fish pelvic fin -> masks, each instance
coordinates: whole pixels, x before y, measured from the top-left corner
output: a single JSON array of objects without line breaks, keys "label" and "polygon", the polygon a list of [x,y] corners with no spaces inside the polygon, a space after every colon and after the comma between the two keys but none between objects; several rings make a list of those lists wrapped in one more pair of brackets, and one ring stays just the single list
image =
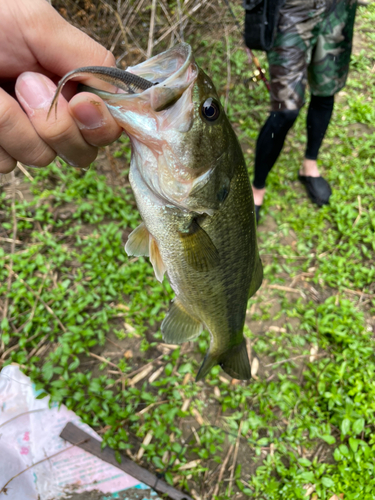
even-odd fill
[{"label": "fish pelvic fin", "polygon": [[187,263],[197,271],[208,271],[218,265],[220,259],[218,251],[208,234],[202,229],[197,221],[193,220],[187,233],[180,233],[180,237],[183,245],[184,253]]},{"label": "fish pelvic fin", "polygon": [[251,298],[261,286],[263,279],[263,268],[261,260],[259,256],[258,255],[255,268],[250,288],[248,298]]},{"label": "fish pelvic fin", "polygon": [[242,342],[232,347],[222,355],[221,355],[219,363],[221,367],[227,374],[236,379],[243,380],[247,380],[251,378],[251,370],[250,366],[245,337]]},{"label": "fish pelvic fin", "polygon": [[126,243],[125,248],[126,253],[130,256],[149,256],[149,243],[150,235],[143,221],[135,230],[131,232]]},{"label": "fish pelvic fin", "polygon": [[155,275],[157,279],[162,283],[164,275],[166,268],[161,256],[159,248],[157,243],[155,239],[150,235],[149,242],[149,252],[150,260],[153,266]]},{"label": "fish pelvic fin", "polygon": [[201,322],[191,317],[186,311],[177,297],[172,303],[168,312],[162,323],[161,328],[163,339],[166,343],[179,344],[189,341],[197,337],[203,331],[203,326]]},{"label": "fish pelvic fin", "polygon": [[154,269],[155,277],[162,283],[166,268],[162,259],[158,245],[155,239],[151,235],[143,222],[129,235],[125,248],[126,253],[130,256],[144,256],[149,257]]}]

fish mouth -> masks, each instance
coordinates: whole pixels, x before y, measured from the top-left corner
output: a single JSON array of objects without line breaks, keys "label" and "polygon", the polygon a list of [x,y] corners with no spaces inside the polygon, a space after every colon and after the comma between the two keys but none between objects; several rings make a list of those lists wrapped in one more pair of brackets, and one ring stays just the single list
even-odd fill
[{"label": "fish mouth", "polygon": [[186,83],[185,78],[185,74],[190,64],[194,63],[191,45],[186,43],[182,43],[170,49],[147,60],[133,67],[129,67],[127,71],[143,78],[151,82],[155,85],[168,86],[175,86],[180,83]]},{"label": "fish mouth", "polygon": [[[176,102],[190,85],[195,82],[198,75],[198,68],[195,63],[191,46],[186,43],[182,43],[133,67],[128,67],[126,71],[111,67],[99,67],[95,66],[79,68],[68,73],[59,82],[47,116],[47,120],[54,107],[57,115],[57,103],[58,97],[66,83],[73,78],[80,78],[93,77],[111,84],[117,88],[117,92],[110,92],[80,84],[81,90],[87,90],[101,96],[107,103],[115,99],[117,104],[122,103],[126,111],[126,102],[129,98],[133,103],[135,98],[143,101],[148,100],[151,105],[151,109],[156,112],[164,110]],[[136,76],[140,85],[133,85],[128,83],[129,77]]]},{"label": "fish mouth", "polygon": [[[162,111],[173,105],[182,95],[189,86],[194,83],[198,75],[198,69],[194,61],[191,45],[182,43],[170,49],[145,61],[136,66],[127,68],[127,71],[153,83],[152,87],[142,92],[142,97],[145,98],[149,97],[151,108],[157,112]],[[138,94],[132,97],[140,97],[140,94]]]},{"label": "fish mouth", "polygon": [[[96,73],[92,72],[91,74],[99,79],[105,80],[118,88],[116,93],[109,92],[84,85],[80,86],[81,90],[90,91],[100,96],[109,104],[115,101],[118,105],[122,104],[124,112],[126,112],[127,102],[131,106],[135,100],[142,101],[148,101],[152,110],[156,112],[162,111],[175,104],[189,86],[195,82],[198,75],[198,69],[195,63],[191,46],[186,43],[182,43],[137,65],[126,69],[126,73],[134,75],[142,79],[145,83],[149,82],[150,86],[146,89],[139,89],[142,91],[127,91],[121,86],[116,85],[116,81],[109,78],[104,78],[102,73]],[[122,70],[117,70],[119,74],[125,72]]]}]

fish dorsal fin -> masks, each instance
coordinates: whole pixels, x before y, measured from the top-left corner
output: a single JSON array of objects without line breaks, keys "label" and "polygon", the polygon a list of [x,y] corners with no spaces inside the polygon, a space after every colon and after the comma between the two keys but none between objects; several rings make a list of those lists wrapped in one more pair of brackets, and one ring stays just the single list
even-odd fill
[{"label": "fish dorsal fin", "polygon": [[208,234],[202,229],[197,221],[193,220],[187,232],[185,233],[180,233],[180,237],[183,245],[184,253],[187,263],[197,271],[207,271],[217,266],[219,262],[219,254],[217,249]]},{"label": "fish dorsal fin", "polygon": [[257,259],[250,288],[248,298],[251,298],[261,286],[263,279],[263,268],[261,260],[259,256],[258,255]]},{"label": "fish dorsal fin", "polygon": [[168,312],[162,323],[161,328],[163,339],[166,343],[179,344],[196,338],[203,330],[203,326],[201,322],[191,317],[186,311],[177,297],[172,303]]},{"label": "fish dorsal fin", "polygon": [[143,221],[135,230],[131,232],[126,243],[125,248],[126,253],[130,256],[149,256],[149,243],[150,235]]},{"label": "fish dorsal fin", "polygon": [[166,268],[162,259],[158,245],[155,239],[150,235],[149,242],[149,252],[150,260],[153,266],[155,275],[157,279],[162,283],[164,275]]}]

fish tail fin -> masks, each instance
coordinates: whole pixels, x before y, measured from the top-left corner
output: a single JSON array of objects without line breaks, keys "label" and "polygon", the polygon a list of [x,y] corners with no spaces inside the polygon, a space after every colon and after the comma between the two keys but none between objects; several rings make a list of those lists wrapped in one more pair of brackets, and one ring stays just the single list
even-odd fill
[{"label": "fish tail fin", "polygon": [[241,343],[234,346],[227,351],[221,356],[219,364],[224,371],[232,377],[236,379],[243,380],[247,380],[251,378],[251,371],[249,359],[246,345],[246,341],[244,338]]},{"label": "fish tail fin", "polygon": [[202,380],[210,371],[215,365],[219,364],[224,371],[233,378],[241,380],[247,380],[251,378],[251,369],[245,339],[241,343],[232,347],[223,354],[213,354],[209,351],[206,355],[202,364],[196,377],[196,381]]},{"label": "fish tail fin", "polygon": [[196,377],[196,382],[203,379],[210,371],[214,366],[220,363],[220,359],[218,355],[214,355],[210,353],[210,350],[206,355]]}]

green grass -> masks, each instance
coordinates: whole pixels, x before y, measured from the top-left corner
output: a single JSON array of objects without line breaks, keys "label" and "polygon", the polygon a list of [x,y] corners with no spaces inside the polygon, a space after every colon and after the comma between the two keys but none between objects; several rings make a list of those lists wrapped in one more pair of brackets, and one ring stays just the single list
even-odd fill
[{"label": "green grass", "polygon": [[[161,336],[158,328],[173,295],[167,282],[158,284],[147,259],[129,259],[123,249],[126,234],[140,222],[126,177],[130,149],[125,139],[115,146],[117,167],[122,169],[113,188],[104,158],[84,174],[62,163],[30,172],[35,178],[29,187],[34,197],[30,202],[15,200],[16,239],[23,241],[11,255],[9,245],[0,250],[0,305],[3,312],[11,272],[8,314],[2,322],[3,364],[18,362],[39,388],[75,412],[102,435],[106,444],[135,458],[146,435],[153,434],[141,460],[145,466],[166,474],[166,479],[205,498],[217,482],[219,468],[231,444],[238,442],[238,454],[231,482],[227,471],[217,498],[252,498],[272,500],[303,499],[310,485],[310,498],[328,499],[343,493],[345,500],[374,498],[375,408],[374,356],[375,308],[374,292],[375,208],[375,134],[375,86],[373,33],[363,32],[366,49],[354,56],[349,81],[338,101],[320,156],[322,171],[334,190],[330,206],[318,210],[309,202],[296,179],[305,144],[304,110],[288,138],[284,151],[269,178],[269,184],[258,237],[265,271],[265,284],[249,304],[246,332],[261,366],[256,378],[249,383],[230,384],[217,366],[205,382],[195,384],[193,380],[209,342],[205,334],[195,342],[173,350],[160,345]],[[228,113],[239,135],[251,171],[256,135],[267,114],[267,92],[262,83],[242,84],[251,72],[241,49],[231,54],[232,84]],[[218,42],[216,56],[200,62],[220,89],[226,84],[226,47]],[[13,237],[12,199],[4,193],[0,195],[1,236]],[[370,30],[375,20],[375,5],[358,11],[357,30]],[[154,360],[153,370],[136,384],[130,383],[137,369]],[[180,471],[180,465],[199,459],[193,467]],[[309,362],[312,347],[318,351],[318,357]],[[159,375],[151,384],[147,379],[159,370]],[[132,350],[132,357],[122,355],[126,349]],[[279,287],[292,288],[298,293],[290,293]],[[118,355],[105,354],[118,350]]]}]

